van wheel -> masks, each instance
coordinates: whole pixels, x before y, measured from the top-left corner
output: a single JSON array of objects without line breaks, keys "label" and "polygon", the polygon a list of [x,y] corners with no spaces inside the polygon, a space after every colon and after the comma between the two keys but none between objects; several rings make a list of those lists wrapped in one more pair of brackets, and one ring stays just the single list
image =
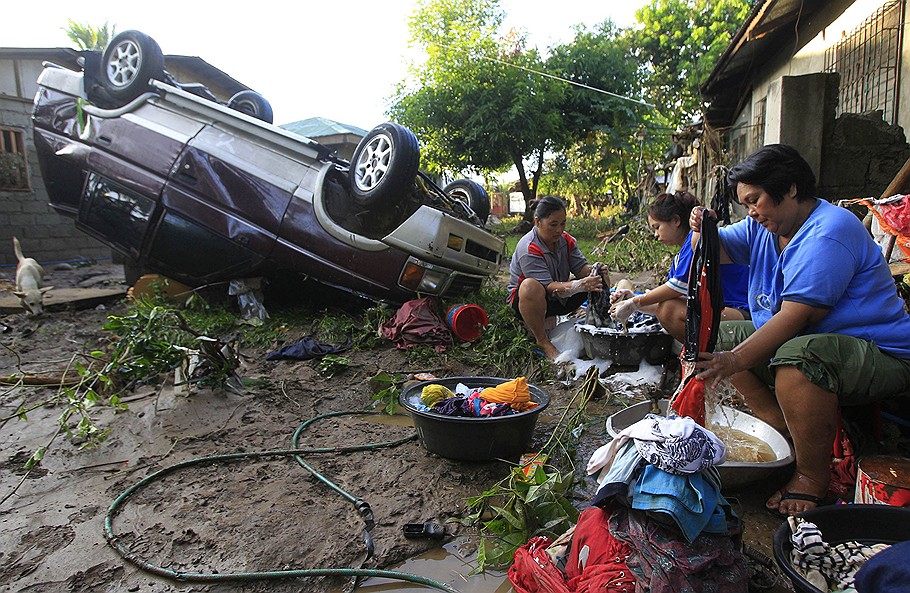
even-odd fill
[{"label": "van wheel", "polygon": [[420,154],[416,137],[411,130],[398,124],[389,122],[379,125],[362,138],[353,155],[349,178],[350,189],[355,203],[366,210],[375,210],[392,206],[403,201],[412,189],[418,169]]},{"label": "van wheel", "polygon": [[273,112],[270,103],[260,94],[250,90],[243,90],[232,96],[228,103],[228,107],[251,116],[267,123],[273,123]]},{"label": "van wheel", "polygon": [[448,184],[444,189],[445,193],[454,198],[468,205],[472,211],[476,214],[482,224],[485,224],[489,216],[491,209],[491,203],[489,195],[481,185],[469,179],[459,179]]},{"label": "van wheel", "polygon": [[149,81],[153,79],[160,80],[164,79],[164,56],[158,44],[150,37],[138,31],[128,30],[115,36],[104,51],[102,59],[102,85],[109,95],[122,104],[128,103],[143,93],[153,89]]}]

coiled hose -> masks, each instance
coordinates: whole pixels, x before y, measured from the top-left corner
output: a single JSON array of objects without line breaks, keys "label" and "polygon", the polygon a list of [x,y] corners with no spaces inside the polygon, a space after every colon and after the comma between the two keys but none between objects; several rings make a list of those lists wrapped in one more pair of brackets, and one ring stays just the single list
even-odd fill
[{"label": "coiled hose", "polygon": [[126,490],[112,502],[105,517],[104,532],[106,541],[121,557],[145,571],[170,580],[207,583],[231,581],[252,581],[304,577],[331,576],[351,577],[355,585],[364,577],[378,577],[406,581],[427,586],[449,593],[460,593],[445,583],[416,575],[393,571],[359,568],[296,569],[252,572],[221,572],[212,574],[174,571],[148,562],[129,550],[120,540],[121,536],[114,532],[113,521],[129,497],[151,483],[167,475],[198,465],[260,458],[293,456],[295,461],[315,477],[353,504],[364,522],[364,539],[367,550],[365,561],[372,557],[374,549],[370,532],[374,525],[372,512],[368,503],[348,493],[318,472],[303,459],[302,455],[328,453],[346,453],[398,446],[417,438],[416,433],[398,440],[343,447],[331,447],[302,449],[298,447],[299,437],[306,428],[315,422],[326,418],[349,415],[379,415],[379,412],[331,412],[317,416],[301,424],[292,437],[292,449],[217,455],[197,458],[171,465],[149,475]]}]

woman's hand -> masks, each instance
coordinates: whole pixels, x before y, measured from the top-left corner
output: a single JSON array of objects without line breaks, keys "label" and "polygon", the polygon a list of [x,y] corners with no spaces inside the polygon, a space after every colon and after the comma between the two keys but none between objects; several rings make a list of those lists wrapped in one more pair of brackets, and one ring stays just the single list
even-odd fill
[{"label": "woman's hand", "polygon": [[632,290],[624,288],[618,288],[610,294],[610,303],[615,303],[618,301],[622,301],[633,298],[635,294]]},{"label": "woman's hand", "polygon": [[613,304],[610,309],[610,316],[615,320],[621,323],[625,323],[634,312],[640,310],[638,305],[633,297]]},{"label": "woman's hand", "polygon": [[715,219],[716,219],[716,213],[712,210],[700,206],[696,206],[690,211],[689,226],[694,233],[700,233],[703,216],[708,215]]},{"label": "woman's hand", "polygon": [[577,279],[573,281],[573,285],[578,282],[580,288],[579,292],[583,291],[588,292],[602,292],[604,283],[600,274]]},{"label": "woman's hand", "polygon": [[706,352],[699,353],[699,359],[696,363],[696,369],[703,370],[696,376],[712,388],[717,386],[720,381],[746,369],[742,367],[740,359],[738,355],[731,351],[722,351],[711,354]]}]

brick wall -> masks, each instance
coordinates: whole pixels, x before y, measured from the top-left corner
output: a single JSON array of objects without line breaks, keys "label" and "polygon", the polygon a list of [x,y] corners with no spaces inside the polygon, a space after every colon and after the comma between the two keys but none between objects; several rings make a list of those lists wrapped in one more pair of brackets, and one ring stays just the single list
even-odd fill
[{"label": "brick wall", "polygon": [[0,94],[0,127],[12,128],[24,132],[28,159],[28,170],[30,189],[26,191],[0,191],[0,266],[15,264],[16,260],[13,250],[12,236],[18,237],[25,254],[43,263],[75,260],[110,259],[111,249],[75,228],[74,220],[58,214],[48,205],[48,199],[41,177],[34,148],[30,114],[33,101]]}]

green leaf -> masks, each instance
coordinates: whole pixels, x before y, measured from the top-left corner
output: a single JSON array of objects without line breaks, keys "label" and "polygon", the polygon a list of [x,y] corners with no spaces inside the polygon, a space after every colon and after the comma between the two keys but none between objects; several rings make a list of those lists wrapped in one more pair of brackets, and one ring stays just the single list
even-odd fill
[{"label": "green leaf", "polygon": [[29,470],[39,464],[43,459],[45,455],[46,451],[46,447],[42,446],[37,449],[31,456],[27,461],[24,466],[25,470]]},{"label": "green leaf", "polygon": [[524,529],[526,526],[524,520],[503,507],[499,507],[493,506],[492,509],[506,520],[510,525],[516,529]]}]

